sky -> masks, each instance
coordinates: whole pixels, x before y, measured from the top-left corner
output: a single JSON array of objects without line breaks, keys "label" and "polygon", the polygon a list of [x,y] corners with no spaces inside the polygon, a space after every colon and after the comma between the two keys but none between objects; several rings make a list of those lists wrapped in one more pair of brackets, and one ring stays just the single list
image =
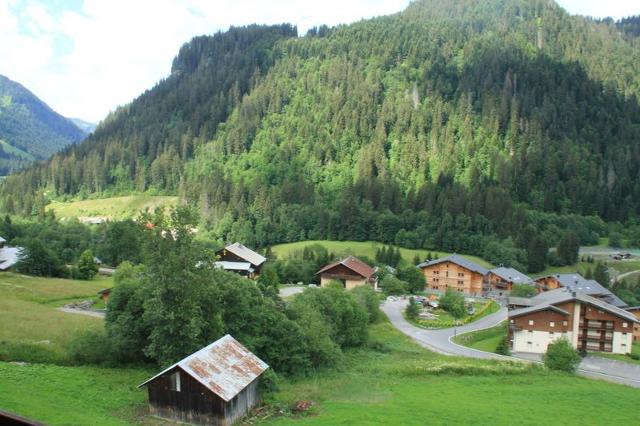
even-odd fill
[{"label": "sky", "polygon": [[[406,7],[410,0],[324,0],[319,2],[303,0],[0,0],[0,73],[22,84],[58,112],[68,117],[75,117],[97,123],[118,106],[127,103],[169,74],[172,59],[182,45],[196,35],[211,34],[234,25],[246,25],[254,22],[268,24],[287,22],[297,25],[300,35],[311,27],[323,24],[332,25],[352,22],[365,18],[398,12]],[[560,4],[571,13],[600,17],[609,16],[616,18],[640,13],[640,0],[559,0]]]}]

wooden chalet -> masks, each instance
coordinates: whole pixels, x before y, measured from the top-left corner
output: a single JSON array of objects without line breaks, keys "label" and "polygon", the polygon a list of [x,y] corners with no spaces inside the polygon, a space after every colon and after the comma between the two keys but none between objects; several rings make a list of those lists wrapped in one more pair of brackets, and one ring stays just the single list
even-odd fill
[{"label": "wooden chalet", "polygon": [[234,272],[246,277],[253,278],[257,277],[260,273],[262,265],[266,262],[266,258],[241,244],[237,242],[225,247],[217,252],[218,260],[215,265],[223,270]]},{"label": "wooden chalet", "polygon": [[560,288],[537,295],[529,300],[530,306],[509,311],[509,337],[512,350],[516,352],[545,353],[548,345],[558,339],[565,338],[577,349],[583,351],[596,351],[620,354],[631,353],[634,327],[639,320],[631,313],[590,295],[565,288]]},{"label": "wooden chalet", "polygon": [[[640,322],[640,306],[634,306],[636,307],[631,307],[625,309],[629,312],[631,312]],[[633,330],[634,341],[640,341],[640,323],[636,323],[635,325],[634,323],[634,332]]]},{"label": "wooden chalet", "polygon": [[147,387],[151,414],[160,417],[182,422],[204,425],[229,426],[246,414],[259,402],[258,381],[260,376],[269,366],[248,350],[231,336],[227,335],[171,366],[140,385]]},{"label": "wooden chalet", "polygon": [[484,278],[489,271],[485,268],[457,254],[439,259],[431,260],[417,265],[422,271],[425,278],[426,285],[426,289],[444,293],[448,287],[467,295],[477,296],[482,294]]},{"label": "wooden chalet", "polygon": [[562,288],[586,294],[601,299],[606,302],[620,308],[626,308],[628,305],[609,290],[594,280],[585,278],[577,273],[563,273],[561,274],[556,274],[540,277],[535,280],[538,292],[544,292]]},{"label": "wooden chalet", "polygon": [[515,284],[525,284],[535,286],[535,282],[531,278],[515,269],[508,267],[499,267],[490,270],[485,277],[484,282],[484,295],[501,296],[509,294]]},{"label": "wooden chalet", "polygon": [[376,289],[377,283],[376,269],[370,266],[354,256],[349,256],[346,258],[328,265],[319,270],[315,275],[320,275],[320,281],[321,287],[326,287],[330,282],[335,281],[342,283],[345,289],[350,289],[361,286],[369,285]]}]

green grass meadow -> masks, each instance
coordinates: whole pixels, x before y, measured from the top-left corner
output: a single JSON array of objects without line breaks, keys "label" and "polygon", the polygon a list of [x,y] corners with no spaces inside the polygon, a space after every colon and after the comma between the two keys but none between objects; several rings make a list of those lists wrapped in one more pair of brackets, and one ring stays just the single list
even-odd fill
[{"label": "green grass meadow", "polygon": [[133,218],[146,209],[153,210],[158,207],[171,207],[177,205],[179,201],[179,197],[169,196],[135,195],[127,196],[66,202],[54,201],[47,205],[47,210],[52,210],[58,218],[76,218],[81,217],[104,216],[114,219],[124,219]]},{"label": "green grass meadow", "polygon": [[[297,252],[301,252],[306,246],[317,244],[324,246],[328,251],[340,256],[345,256],[351,254],[357,256],[365,256],[371,259],[375,259],[376,250],[385,246],[385,244],[368,241],[367,242],[353,241],[309,240],[305,241],[275,245],[271,249],[280,259],[284,259],[293,255]],[[440,258],[450,255],[452,253],[415,249],[410,249],[399,247],[403,259],[411,264],[416,254],[423,261],[429,253]],[[492,265],[484,260],[476,256],[466,255],[462,255],[466,258],[486,267],[492,267]]]},{"label": "green grass meadow", "polygon": [[0,360],[54,361],[63,362],[66,355],[65,347],[76,334],[87,329],[103,327],[103,320],[84,315],[61,312],[56,308],[73,301],[92,299],[96,300],[99,289],[112,286],[112,278],[98,277],[91,281],[82,281],[62,279],[33,277],[10,273],[1,273],[0,278]]},{"label": "green grass meadow", "polygon": [[496,326],[487,329],[459,335],[454,338],[453,341],[458,344],[482,351],[495,353],[500,341],[505,338],[507,331],[507,326],[506,321]]}]

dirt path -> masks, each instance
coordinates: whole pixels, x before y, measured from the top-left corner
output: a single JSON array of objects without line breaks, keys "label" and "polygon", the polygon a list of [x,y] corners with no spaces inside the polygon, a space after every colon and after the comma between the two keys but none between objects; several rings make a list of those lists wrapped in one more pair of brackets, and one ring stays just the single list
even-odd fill
[{"label": "dirt path", "polygon": [[76,309],[65,307],[61,307],[57,309],[62,312],[75,314],[79,314],[104,319],[106,315],[106,314],[107,313],[98,311],[90,310]]}]

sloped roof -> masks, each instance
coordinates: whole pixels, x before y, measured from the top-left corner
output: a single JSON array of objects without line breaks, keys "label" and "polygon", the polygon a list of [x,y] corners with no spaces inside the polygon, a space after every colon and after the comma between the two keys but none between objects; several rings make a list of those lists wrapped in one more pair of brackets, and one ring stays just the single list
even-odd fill
[{"label": "sloped roof", "polygon": [[434,265],[446,262],[451,262],[463,267],[474,272],[476,272],[482,275],[486,275],[489,271],[488,269],[481,266],[461,256],[456,254],[451,255],[443,258],[437,259],[422,263],[416,266],[419,268],[423,268]]},{"label": "sloped roof", "polygon": [[316,274],[320,274],[333,268],[339,265],[342,265],[355,272],[365,278],[369,279],[375,274],[376,270],[365,263],[359,259],[353,256],[349,256],[342,260],[333,263],[326,266],[319,270]]},{"label": "sloped roof", "polygon": [[533,280],[528,276],[524,274],[513,268],[507,267],[499,267],[488,271],[498,276],[506,281],[516,284],[531,283]]},{"label": "sloped roof", "polygon": [[267,261],[265,257],[246,247],[240,243],[236,242],[225,247],[226,250],[245,260],[249,262],[254,266],[258,266]]},{"label": "sloped roof", "polygon": [[266,363],[252,353],[231,336],[227,334],[215,342],[174,364],[138,386],[142,387],[171,370],[178,367],[188,374],[222,399],[227,402],[232,399],[265,371],[269,367]]},{"label": "sloped roof", "polygon": [[521,297],[509,296],[508,299],[508,303],[509,305],[530,306],[535,304],[535,302],[533,302],[531,298]]},{"label": "sloped roof", "polygon": [[590,295],[597,295],[602,296],[609,303],[618,307],[626,307],[627,304],[610,291],[594,280],[584,278],[583,276],[577,273],[565,273],[563,274],[554,274],[538,278],[537,280],[552,277],[559,281],[561,286],[569,289],[575,291]]},{"label": "sloped roof", "polygon": [[[638,322],[634,315],[627,311],[611,304],[603,300],[581,292],[573,292],[572,290],[565,288],[561,288],[541,293],[531,299],[532,303],[536,303],[531,307],[549,305],[555,305],[566,302],[576,300],[586,303],[618,316],[634,322]],[[508,313],[511,317],[513,312],[521,312],[523,309],[518,309]],[[530,308],[522,308],[526,309]]]},{"label": "sloped roof", "polygon": [[563,315],[569,315],[568,312],[555,306],[550,304],[544,303],[532,306],[513,310],[509,312],[509,317],[516,317],[536,312],[541,311],[547,310],[551,310],[559,313]]},{"label": "sloped roof", "polygon": [[220,268],[224,270],[239,271],[246,271],[253,272],[254,270],[250,262],[243,262],[221,261],[214,262],[214,266]]},{"label": "sloped roof", "polygon": [[15,265],[19,261],[19,256],[23,249],[22,247],[4,247],[0,249],[0,270],[5,270],[9,269]]}]

